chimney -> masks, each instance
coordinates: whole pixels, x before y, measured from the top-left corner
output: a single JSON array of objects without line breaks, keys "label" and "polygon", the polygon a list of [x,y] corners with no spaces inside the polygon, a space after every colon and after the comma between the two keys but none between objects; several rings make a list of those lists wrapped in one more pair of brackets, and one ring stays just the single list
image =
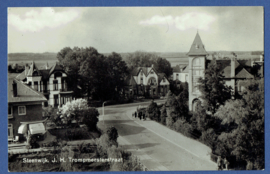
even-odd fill
[{"label": "chimney", "polygon": [[13,87],[13,97],[17,97],[17,84],[14,80],[12,85]]},{"label": "chimney", "polygon": [[231,59],[231,78],[234,78],[235,76],[235,63],[236,59],[235,56],[236,58],[235,54]]},{"label": "chimney", "polygon": [[24,73],[25,71],[25,76],[27,76],[29,68],[29,65],[27,63],[25,66],[25,70]]}]

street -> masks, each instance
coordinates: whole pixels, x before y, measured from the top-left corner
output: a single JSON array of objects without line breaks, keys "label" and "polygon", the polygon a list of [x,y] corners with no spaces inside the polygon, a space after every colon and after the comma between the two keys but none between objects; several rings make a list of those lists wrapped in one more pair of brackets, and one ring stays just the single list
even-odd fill
[{"label": "street", "polygon": [[[144,102],[145,103],[138,103],[121,105],[105,106],[105,115],[103,118],[102,108],[99,108],[100,116],[98,126],[102,129],[109,126],[114,126],[118,131],[119,136],[118,139],[119,145],[128,151],[139,157],[140,161],[151,171],[164,171],[207,170],[216,170],[216,164],[210,160],[210,156],[207,156],[211,150],[210,148],[199,142],[186,137],[160,124],[153,121],[143,121],[132,117],[131,115],[139,105],[143,106],[147,106],[148,103]],[[163,102],[160,101],[156,103]]]}]

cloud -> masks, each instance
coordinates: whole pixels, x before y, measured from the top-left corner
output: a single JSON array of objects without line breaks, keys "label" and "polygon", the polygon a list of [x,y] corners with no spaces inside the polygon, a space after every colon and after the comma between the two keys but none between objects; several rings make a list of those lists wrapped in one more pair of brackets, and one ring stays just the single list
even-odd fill
[{"label": "cloud", "polygon": [[35,31],[39,31],[46,27],[53,28],[55,28],[59,26],[64,25],[72,21],[78,17],[79,15],[79,11],[73,10],[72,9],[64,11],[59,12],[55,12],[55,10],[54,9],[49,7],[50,8],[41,8],[41,10],[32,10],[27,12],[22,16],[14,14],[9,14],[8,17],[8,25],[12,25],[16,28],[21,31],[29,31],[33,32]]},{"label": "cloud", "polygon": [[139,22],[139,24],[144,25],[168,25],[173,26],[178,29],[181,30],[187,30],[193,28],[206,31],[210,29],[210,25],[215,21],[215,17],[206,13],[192,12],[188,12],[190,13],[186,13],[180,16],[175,16],[175,17],[168,15],[170,16],[153,16],[152,18],[142,21]]}]

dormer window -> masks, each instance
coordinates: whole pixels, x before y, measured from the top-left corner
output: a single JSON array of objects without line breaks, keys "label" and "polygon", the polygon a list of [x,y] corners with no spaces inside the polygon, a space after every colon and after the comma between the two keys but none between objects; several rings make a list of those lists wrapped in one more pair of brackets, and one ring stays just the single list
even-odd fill
[{"label": "dormer window", "polygon": [[199,49],[199,45],[196,44],[195,47],[197,49]]}]

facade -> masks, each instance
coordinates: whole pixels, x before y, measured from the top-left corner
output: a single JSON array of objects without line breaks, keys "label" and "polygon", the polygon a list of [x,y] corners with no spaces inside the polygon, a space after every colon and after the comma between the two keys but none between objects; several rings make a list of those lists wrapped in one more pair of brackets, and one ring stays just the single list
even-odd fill
[{"label": "facade", "polygon": [[42,93],[38,92],[26,85],[20,81],[15,79],[9,79],[8,84],[8,139],[9,141],[14,139],[14,137],[18,135],[18,129],[22,122],[35,121],[39,121],[43,119],[42,110],[42,103],[47,101],[47,100]]},{"label": "facade", "polygon": [[129,77],[126,81],[125,96],[135,98],[140,96],[153,97],[151,98],[165,96],[169,90],[170,85],[169,81],[164,73],[158,73],[155,69],[153,65],[150,67],[138,67],[134,69]]},{"label": "facade", "polygon": [[[226,85],[232,87],[233,96],[237,92],[241,93],[243,86],[241,86],[241,81],[248,79],[253,79],[256,75],[258,71],[263,77],[263,55],[258,59],[254,58],[250,59],[240,59],[235,55],[228,57],[224,58],[221,60],[214,60],[208,57],[209,54],[207,53],[200,37],[198,33],[197,33],[195,38],[191,46],[190,50],[187,54],[189,57],[188,73],[189,81],[188,79],[189,87],[189,109],[194,110],[196,105],[196,101],[198,101],[201,94],[197,88],[198,80],[200,77],[204,78],[204,72],[208,65],[211,61],[215,61],[219,64],[221,68],[221,72],[223,72],[224,80]],[[259,66],[256,71],[255,65]]]},{"label": "facade", "polygon": [[174,82],[176,80],[183,82],[188,82],[189,80],[189,66],[187,65],[178,65],[175,67],[173,67],[173,78]]},{"label": "facade", "polygon": [[42,93],[46,97],[48,101],[43,103],[45,107],[49,105],[56,107],[65,103],[72,100],[73,91],[68,88],[67,83],[67,76],[63,69],[62,68],[58,63],[56,63],[50,68],[49,68],[47,63],[44,68],[37,68],[36,64],[33,61],[30,67],[26,66],[24,71],[16,77],[16,78],[29,86],[35,90]]}]

